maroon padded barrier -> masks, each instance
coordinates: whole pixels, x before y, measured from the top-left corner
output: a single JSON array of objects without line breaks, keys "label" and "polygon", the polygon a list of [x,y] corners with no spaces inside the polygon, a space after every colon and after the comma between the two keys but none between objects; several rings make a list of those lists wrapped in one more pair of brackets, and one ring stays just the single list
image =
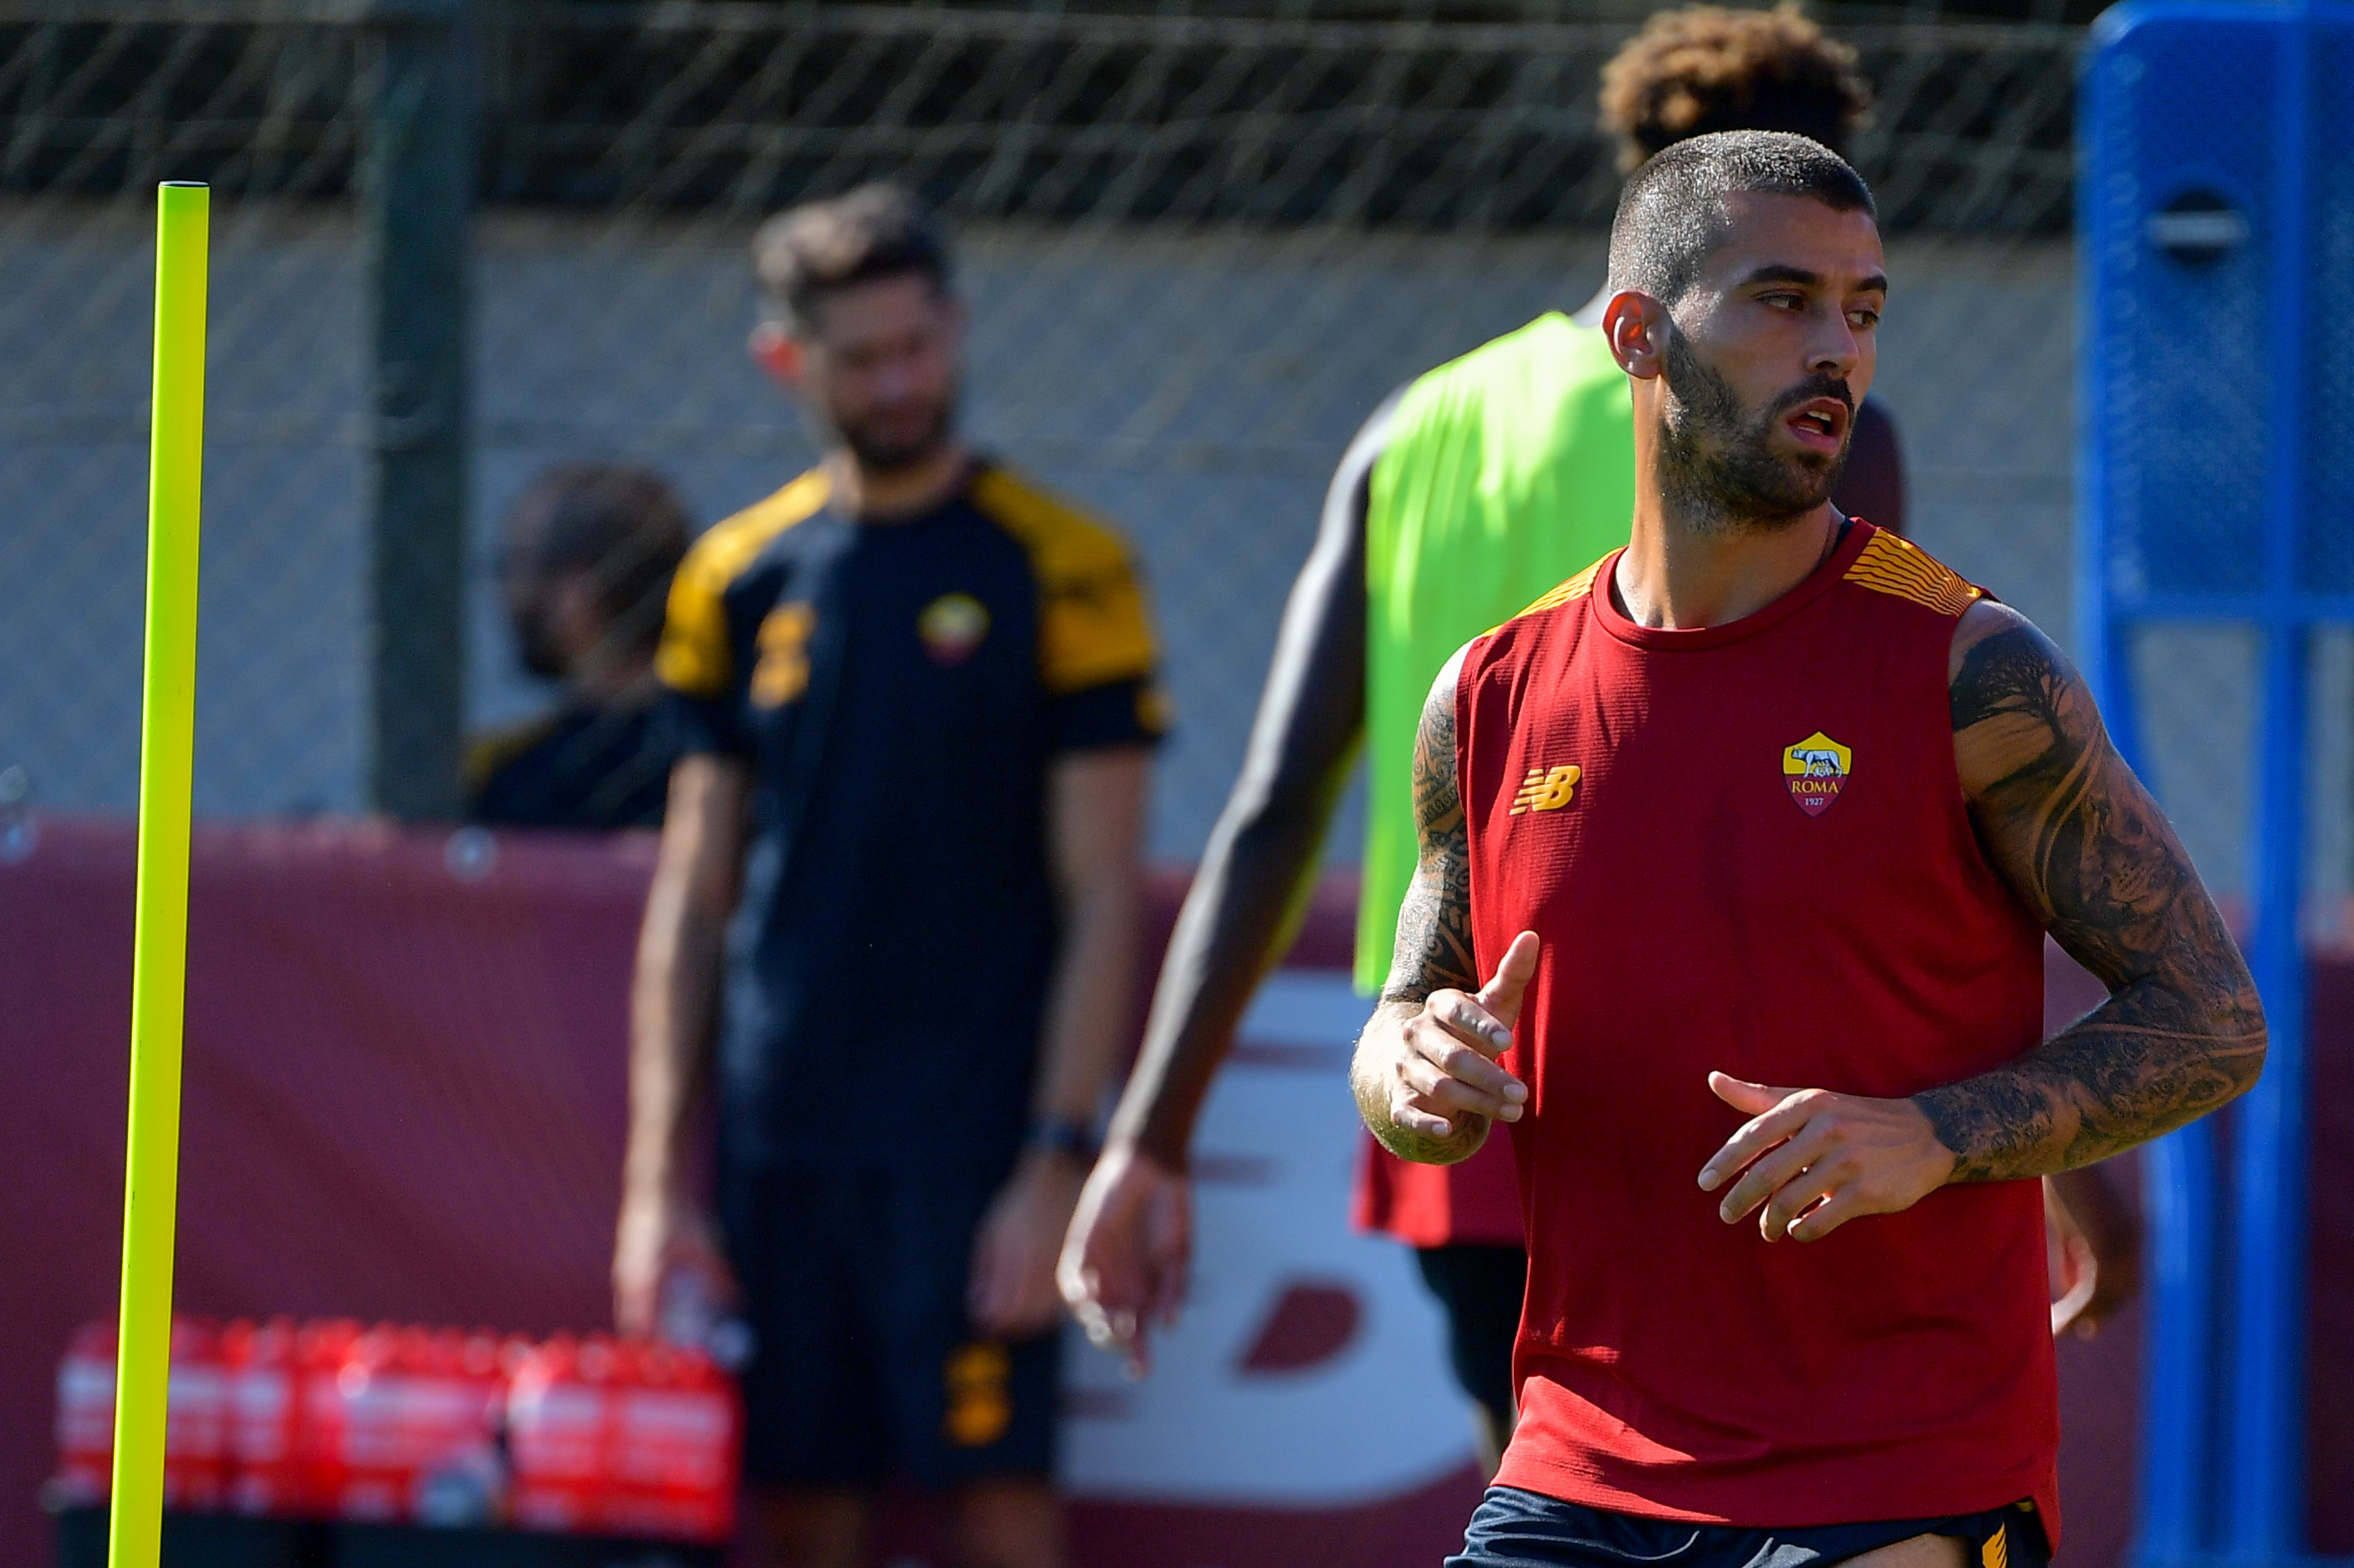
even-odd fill
[{"label": "maroon padded barrier", "polygon": [[[535,1332],[608,1322],[607,1272],[624,1114],[624,997],[652,840],[501,835],[491,856],[454,854],[449,835],[337,823],[199,828],[194,852],[178,1295],[185,1310],[222,1315],[281,1312],[487,1325]],[[130,825],[43,818],[32,853],[0,867],[0,1563],[41,1562],[47,1532],[34,1499],[52,1458],[49,1420],[55,1364],[75,1323],[111,1314],[119,1239],[133,874]],[[1344,1552],[1360,1568],[1428,1567],[1458,1535],[1476,1487],[1469,1474],[1344,1514],[1087,1503],[1074,1520],[1083,1568],[1246,1568]],[[2062,1355],[2069,1568],[2110,1568],[2123,1549],[2130,1503],[2136,1341],[2131,1319]],[[2315,1544],[2343,1552],[2354,1542],[2354,1225],[2316,1183]],[[2354,959],[2334,955],[2318,968],[2313,1013],[2322,1097],[2317,1169],[2347,1169],[2354,1134]],[[1348,959],[1355,889],[1338,878],[1320,892],[1292,962],[1338,968]],[[2055,969],[2051,1001],[2055,1022],[2098,996],[2084,976]],[[1152,953],[1163,944],[1184,877],[1155,876]]]}]

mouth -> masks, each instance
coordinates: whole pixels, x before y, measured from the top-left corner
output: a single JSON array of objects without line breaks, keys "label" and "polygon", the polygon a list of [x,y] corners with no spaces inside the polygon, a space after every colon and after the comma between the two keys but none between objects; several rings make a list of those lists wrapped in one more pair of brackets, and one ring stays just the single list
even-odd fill
[{"label": "mouth", "polygon": [[1810,399],[1787,414],[1781,423],[1801,447],[1824,455],[1835,456],[1842,450],[1850,417],[1847,405],[1838,399],[1826,397]]}]

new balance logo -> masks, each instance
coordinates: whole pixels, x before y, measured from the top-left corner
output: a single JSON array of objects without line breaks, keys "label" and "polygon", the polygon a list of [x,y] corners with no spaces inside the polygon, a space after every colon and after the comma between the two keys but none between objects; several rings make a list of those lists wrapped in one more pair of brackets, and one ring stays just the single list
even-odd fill
[{"label": "new balance logo", "polygon": [[1575,788],[1582,776],[1582,769],[1575,765],[1558,765],[1548,769],[1541,767],[1530,768],[1508,813],[1516,816],[1531,811],[1550,811],[1561,810],[1573,802]]}]

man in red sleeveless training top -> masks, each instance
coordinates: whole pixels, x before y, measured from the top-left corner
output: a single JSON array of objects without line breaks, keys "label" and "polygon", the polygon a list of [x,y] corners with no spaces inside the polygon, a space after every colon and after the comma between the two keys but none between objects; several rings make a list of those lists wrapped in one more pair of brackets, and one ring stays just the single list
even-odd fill
[{"label": "man in red sleeveless training top", "polygon": [[[1845,162],[1802,136],[1731,132],[1678,143],[1634,175],[1617,210],[1604,329],[1633,387],[1638,485],[1630,544],[1455,656],[1428,698],[1415,763],[1420,855],[1385,998],[1360,1044],[1352,1079],[1367,1126],[1397,1155],[1442,1164],[1468,1157],[1497,1119],[1512,1125],[1531,1262],[1515,1361],[1521,1422],[1456,1568],[1670,1563],[1679,1568],[2038,1568],[2056,1538],[2057,1407],[2037,1177],[2082,1166],[2176,1128],[2244,1091],[2262,1067],[2264,1021],[2245,966],[2166,820],[2112,748],[2082,679],[2038,630],[1908,543],[1839,514],[1827,501],[1874,366],[1874,331],[1887,288],[1871,194]],[[2110,986],[2103,1007],[2040,1044],[2044,931]]]}]

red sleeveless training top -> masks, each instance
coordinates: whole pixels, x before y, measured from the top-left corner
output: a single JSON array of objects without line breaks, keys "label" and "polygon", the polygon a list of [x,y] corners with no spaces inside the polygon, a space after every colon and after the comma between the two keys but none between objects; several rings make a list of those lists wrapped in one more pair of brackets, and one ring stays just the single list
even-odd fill
[{"label": "red sleeveless training top", "polygon": [[1605,1510],[1753,1526],[1794,1526],[1943,1516],[2033,1500],[2056,1543],[2057,1399],[2040,1193],[2034,1181],[1947,1186],[1903,1214],[1861,1217],[1815,1244],[1765,1243],[1753,1220],[1726,1226],[1697,1171],[1745,1118],[1708,1090],[1710,1069],[1767,1084],[1895,1097],[1985,1071],[2041,1039],[2041,928],[1980,856],[1956,774],[1948,696],[1949,641],[1978,590],[1902,538],[1858,522],[1830,557],[1791,593],[1741,621],[1691,631],[1641,629],[1611,601],[1615,554],[1468,649],[1458,683],[1458,777],[1469,825],[1472,928],[1483,977],[1522,928],[1544,941],[1509,1064],[1532,1086],[1531,1114],[1512,1128],[1532,1269],[1514,1364],[1522,1413],[1498,1481]]}]

